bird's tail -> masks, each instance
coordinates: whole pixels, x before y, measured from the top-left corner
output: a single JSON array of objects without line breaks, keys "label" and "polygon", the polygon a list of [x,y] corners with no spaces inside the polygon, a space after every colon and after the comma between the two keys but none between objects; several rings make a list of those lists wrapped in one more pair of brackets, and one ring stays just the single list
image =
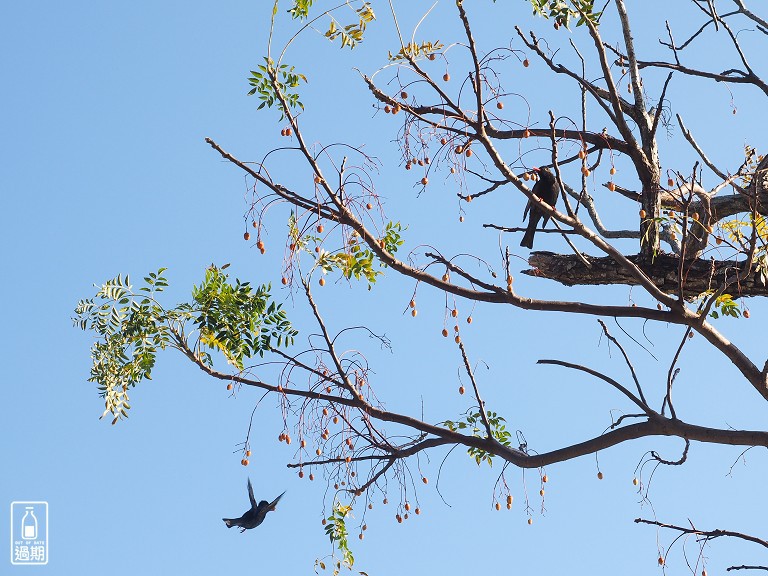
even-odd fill
[{"label": "bird's tail", "polygon": [[224,523],[226,524],[227,528],[231,528],[234,524],[233,523],[233,519],[231,519],[223,518]]},{"label": "bird's tail", "polygon": [[533,240],[535,232],[535,228],[528,228],[525,233],[520,243],[520,246],[525,247],[529,249],[533,249]]}]

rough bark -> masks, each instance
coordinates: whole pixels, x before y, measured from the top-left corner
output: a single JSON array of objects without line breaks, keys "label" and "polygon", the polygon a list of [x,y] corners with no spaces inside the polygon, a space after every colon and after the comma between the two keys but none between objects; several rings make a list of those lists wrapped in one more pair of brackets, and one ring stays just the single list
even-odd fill
[{"label": "rough bark", "polygon": [[[591,267],[587,267],[579,256],[558,254],[543,252],[532,252],[527,262],[534,268],[522,272],[527,275],[547,278],[568,286],[577,285],[623,284],[630,285],[637,285],[638,281],[609,257],[582,256],[590,263]],[[744,263],[730,260],[726,261],[692,259],[684,264],[683,295],[690,300],[708,290],[719,288],[723,283],[732,284],[727,290],[734,298],[750,296],[768,296],[768,287],[762,283],[759,272],[753,272],[737,283],[738,274],[743,272]],[[663,292],[677,295],[679,283],[678,276],[679,260],[676,255],[660,254],[651,263],[637,255],[627,257],[642,269]]]}]

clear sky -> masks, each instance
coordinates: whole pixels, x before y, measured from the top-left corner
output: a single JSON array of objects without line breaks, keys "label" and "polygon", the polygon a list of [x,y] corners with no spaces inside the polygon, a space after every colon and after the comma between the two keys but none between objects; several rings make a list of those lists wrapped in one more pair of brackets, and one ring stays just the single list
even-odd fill
[{"label": "clear sky", "polygon": [[[94,294],[94,285],[123,272],[139,277],[162,266],[168,267],[167,305],[184,301],[209,264],[230,262],[233,277],[279,286],[286,213],[271,216],[266,256],[244,241],[244,177],[203,142],[208,135],[241,159],[254,160],[281,143],[275,112],[255,111],[259,101],[246,96],[248,73],[264,55],[271,2],[94,2],[5,3],[0,20],[0,119],[0,230],[4,260],[0,294],[5,322],[0,338],[4,367],[0,389],[0,509],[7,511],[14,500],[44,500],[50,503],[50,562],[40,574],[114,574],[311,573],[313,561],[331,552],[320,522],[334,498],[318,471],[312,485],[285,466],[294,452],[276,440],[283,426],[271,397],[255,412],[252,465],[243,469],[236,449],[247,432],[251,411],[261,394],[245,390],[235,398],[173,353],[161,355],[152,380],[136,387],[130,419],[115,426],[97,419],[104,407],[88,378],[90,336],[71,327],[76,301]],[[536,472],[509,471],[515,502],[512,512],[495,512],[491,497],[499,470],[479,467],[459,449],[447,458],[437,481],[445,450],[421,458],[418,467],[433,480],[416,491],[423,513],[399,526],[392,510],[378,504],[367,516],[366,540],[353,542],[357,568],[371,574],[444,574],[497,571],[646,574],[657,569],[657,532],[631,522],[640,515],[674,523],[758,533],[764,529],[764,482],[768,469],[765,451],[752,451],[732,469],[742,449],[694,445],[686,466],[657,470],[649,504],[642,504],[631,479],[646,450],[653,449],[677,459],[683,442],[651,438],[599,454],[600,482],[594,455],[551,467],[543,506]],[[365,43],[350,54],[311,34],[289,53],[288,61],[307,74],[305,126],[313,141],[363,144],[386,165],[376,178],[389,218],[408,224],[406,250],[433,243],[445,253],[474,252],[496,257],[499,237],[480,228],[483,223],[520,225],[524,199],[509,193],[473,203],[460,225],[453,182],[443,178],[417,199],[412,175],[396,167],[396,123],[378,113],[353,66],[371,74],[399,45],[383,5]],[[614,350],[609,350],[594,318],[561,317],[478,305],[464,337],[487,402],[540,453],[597,435],[610,424],[610,410],[630,410],[628,403],[592,379],[534,363],[541,356],[581,362],[625,379],[627,375]],[[428,287],[419,287],[417,320],[405,312],[414,284],[388,276],[373,290],[332,280],[317,296],[332,329],[364,324],[392,339],[393,351],[382,351],[369,339],[346,343],[364,351],[377,374],[372,383],[388,405],[419,415],[432,422],[458,417],[471,400],[457,395],[461,360],[455,347],[441,337],[444,297]],[[674,112],[681,110],[703,145],[730,170],[739,166],[744,143],[760,144],[765,108],[756,91],[678,81],[668,95]],[[735,370],[695,339],[682,358],[677,401],[692,423],[765,429],[765,404]],[[511,83],[529,99],[509,98],[519,117],[530,104],[533,123],[546,123],[548,109],[575,116],[574,93],[550,78],[531,55],[531,69],[514,66]],[[559,39],[549,24],[532,20],[526,1],[475,6],[476,35],[483,50],[510,42],[513,23]],[[645,344],[660,360],[625,340],[645,382],[660,403],[669,357],[664,348],[681,336],[679,327],[647,326]],[[221,517],[239,515],[247,508],[246,477],[250,474],[258,500],[288,492],[261,528],[243,534],[224,528]],[[677,19],[682,36],[696,25],[661,2],[648,2],[646,12],[637,16],[637,41],[659,57],[657,38],[665,34],[660,14]],[[749,301],[752,319],[718,323],[726,334],[762,363],[764,302]],[[460,40],[452,2],[445,1],[427,18],[420,39]],[[719,542],[707,552],[712,574],[730,564],[759,563],[758,550]],[[517,290],[535,297],[597,299],[596,291],[557,287],[547,281],[518,277]],[[689,172],[695,158],[674,126],[661,140],[664,166]],[[315,329],[301,299],[274,288],[304,337]],[[636,223],[636,205],[608,199],[604,216],[615,229]],[[0,520],[0,574],[23,572],[8,563],[9,522]],[[400,22],[407,34],[430,4],[415,2]],[[623,287],[601,292],[616,304],[644,296]],[[725,54],[703,48],[691,57],[717,68]],[[274,169],[289,179],[295,160],[282,154]],[[537,238],[537,247],[561,250],[556,237]],[[524,479],[533,511],[533,526],[526,524]],[[642,341],[643,325],[627,321],[625,329]],[[680,546],[669,561],[684,570]],[[580,29],[573,37],[588,51],[589,42]],[[463,76],[458,56],[451,76]],[[657,96],[659,77],[647,89]],[[462,318],[473,307],[461,301]]]}]

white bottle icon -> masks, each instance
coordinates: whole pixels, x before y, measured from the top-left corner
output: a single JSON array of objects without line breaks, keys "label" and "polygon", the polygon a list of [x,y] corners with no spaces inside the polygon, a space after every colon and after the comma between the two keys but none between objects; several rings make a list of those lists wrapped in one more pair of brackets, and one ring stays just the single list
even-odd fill
[{"label": "white bottle icon", "polygon": [[37,537],[38,526],[37,519],[34,514],[34,507],[25,507],[26,511],[22,520],[21,526],[22,538],[28,540],[35,540]]}]

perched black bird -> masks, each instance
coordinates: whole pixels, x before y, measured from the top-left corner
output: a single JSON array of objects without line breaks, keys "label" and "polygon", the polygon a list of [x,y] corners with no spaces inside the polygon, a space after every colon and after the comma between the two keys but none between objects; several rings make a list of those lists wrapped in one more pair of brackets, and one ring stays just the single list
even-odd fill
[{"label": "perched black bird", "polygon": [[254,528],[260,525],[264,520],[268,512],[274,510],[278,502],[286,492],[284,492],[270,503],[264,500],[257,503],[254,496],[250,479],[248,479],[247,485],[251,508],[238,518],[231,519],[227,518],[222,518],[228,528],[235,526],[241,527],[241,533],[248,529]]},{"label": "perched black bird", "polygon": [[[532,193],[551,206],[555,206],[559,193],[559,189],[554,175],[546,168],[532,168],[539,175],[539,179],[533,187]],[[540,210],[538,206],[534,205],[529,201],[524,214],[524,220],[527,213],[528,215],[528,223],[526,231],[519,245],[532,249],[535,232],[540,220],[542,220],[541,225],[543,228],[549,219],[549,215]]]}]

